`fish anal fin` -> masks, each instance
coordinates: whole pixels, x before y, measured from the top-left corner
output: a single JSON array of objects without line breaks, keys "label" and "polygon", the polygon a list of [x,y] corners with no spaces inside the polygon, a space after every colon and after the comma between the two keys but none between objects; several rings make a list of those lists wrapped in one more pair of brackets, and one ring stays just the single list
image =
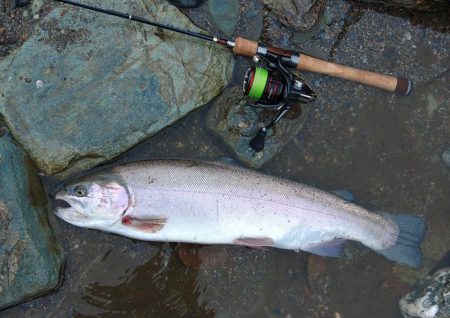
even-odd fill
[{"label": "fish anal fin", "polygon": [[344,239],[334,239],[334,240],[322,242],[320,243],[312,244],[306,247],[302,247],[302,250],[315,254],[322,256],[326,256],[337,257],[341,256],[342,251],[344,246],[344,243],[347,241]]},{"label": "fish anal fin", "polygon": [[160,231],[165,225],[168,219],[164,218],[151,218],[143,219],[125,215],[127,216],[122,216],[122,223],[123,225],[132,227],[145,232],[154,233]]},{"label": "fish anal fin", "polygon": [[254,238],[246,237],[243,237],[233,240],[233,244],[246,246],[252,248],[259,249],[263,247],[273,246],[274,244],[273,240],[271,238],[267,237]]}]

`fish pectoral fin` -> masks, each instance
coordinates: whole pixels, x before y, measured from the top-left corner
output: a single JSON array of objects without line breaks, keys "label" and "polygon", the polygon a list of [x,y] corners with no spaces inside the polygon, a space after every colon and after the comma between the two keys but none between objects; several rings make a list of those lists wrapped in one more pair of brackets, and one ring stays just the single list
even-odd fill
[{"label": "fish pectoral fin", "polygon": [[128,226],[135,228],[142,231],[153,233],[160,231],[165,225],[168,219],[164,218],[145,218],[147,219],[138,218],[126,215],[122,217],[122,224]]},{"label": "fish pectoral fin", "polygon": [[272,239],[268,237],[252,238],[246,237],[242,237],[240,238],[233,240],[233,244],[246,246],[254,248],[266,247],[275,245]]},{"label": "fish pectoral fin", "polygon": [[334,239],[334,240],[313,244],[312,244],[306,247],[302,247],[302,250],[315,254],[322,256],[326,256],[337,257],[341,256],[344,245],[346,241],[345,239]]}]

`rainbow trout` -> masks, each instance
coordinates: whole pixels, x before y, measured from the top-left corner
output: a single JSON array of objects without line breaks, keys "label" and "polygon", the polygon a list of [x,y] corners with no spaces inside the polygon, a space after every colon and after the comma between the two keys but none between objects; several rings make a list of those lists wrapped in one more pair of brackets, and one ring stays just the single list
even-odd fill
[{"label": "rainbow trout", "polygon": [[55,209],[55,214],[73,225],[107,231],[140,240],[210,244],[235,244],[253,247],[271,247],[306,251],[324,256],[339,256],[346,240],[358,241],[391,260],[414,267],[421,266],[420,244],[425,234],[425,224],[422,218],[407,215],[387,214],[376,214],[326,192],[288,180],[225,164],[177,160],[153,160],[126,164],[100,171],[68,183],[59,190],[55,197],[61,203]]}]

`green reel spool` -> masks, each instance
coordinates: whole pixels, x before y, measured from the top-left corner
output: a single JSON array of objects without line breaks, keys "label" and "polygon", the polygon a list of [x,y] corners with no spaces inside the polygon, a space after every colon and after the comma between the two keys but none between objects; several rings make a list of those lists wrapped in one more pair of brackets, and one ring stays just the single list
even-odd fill
[{"label": "green reel spool", "polygon": [[253,67],[249,68],[244,78],[243,87],[244,94],[248,96],[253,99],[258,100],[262,97],[268,80],[269,74],[267,69],[260,67]]}]

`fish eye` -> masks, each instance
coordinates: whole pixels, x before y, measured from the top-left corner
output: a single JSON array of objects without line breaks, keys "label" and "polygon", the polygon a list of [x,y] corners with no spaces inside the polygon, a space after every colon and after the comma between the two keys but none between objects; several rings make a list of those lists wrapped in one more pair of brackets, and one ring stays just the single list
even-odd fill
[{"label": "fish eye", "polygon": [[83,197],[86,196],[87,192],[87,189],[83,186],[76,186],[74,189],[74,194],[79,197]]}]

